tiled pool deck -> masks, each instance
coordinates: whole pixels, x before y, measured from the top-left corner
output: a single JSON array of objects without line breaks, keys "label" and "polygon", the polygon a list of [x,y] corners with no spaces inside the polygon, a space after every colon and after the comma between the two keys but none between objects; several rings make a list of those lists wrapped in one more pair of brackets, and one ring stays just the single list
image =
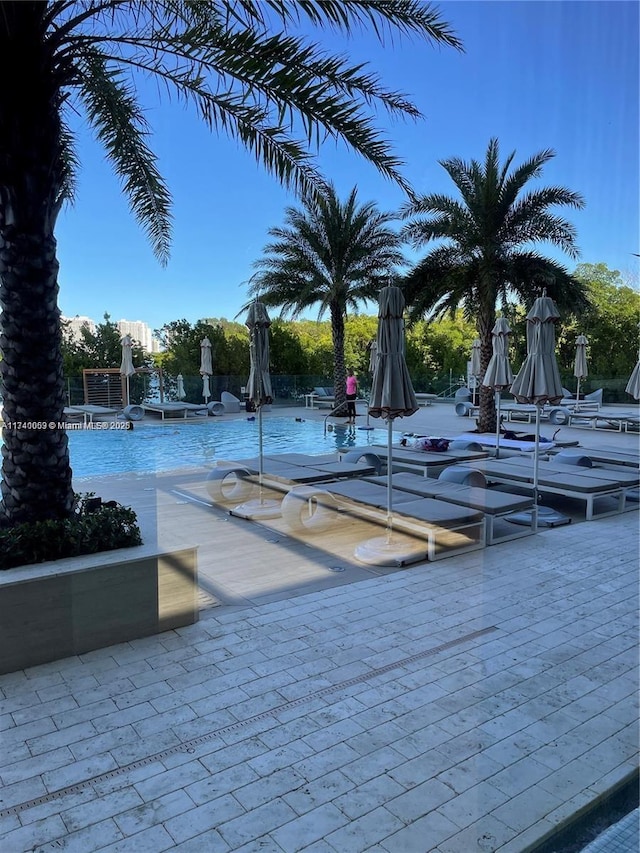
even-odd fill
[{"label": "tiled pool deck", "polygon": [[[462,556],[402,569],[373,569],[355,563],[349,536],[335,536],[312,545],[292,540],[279,529],[232,518],[207,503],[203,470],[148,477],[113,477],[91,487],[105,497],[120,499],[138,509],[148,542],[199,544],[202,614],[194,626],[0,677],[0,849],[5,853],[28,851],[199,851],[371,853],[526,853],[564,821],[628,778],[638,766],[638,514],[632,513],[566,526]],[[463,432],[470,424],[438,404],[397,426],[433,434]],[[564,428],[561,437],[580,439],[583,446],[638,447],[638,437]]]}]

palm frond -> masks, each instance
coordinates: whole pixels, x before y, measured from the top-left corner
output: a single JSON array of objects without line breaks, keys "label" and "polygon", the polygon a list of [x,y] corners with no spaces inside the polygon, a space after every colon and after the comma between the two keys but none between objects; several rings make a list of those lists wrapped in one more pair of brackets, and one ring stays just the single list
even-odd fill
[{"label": "palm frond", "polygon": [[123,188],[130,201],[132,211],[150,238],[154,251],[163,264],[168,260],[171,234],[170,196],[156,165],[157,159],[145,142],[149,132],[146,121],[135,100],[132,90],[123,81],[120,73],[108,69],[102,56],[94,50],[86,48],[84,56],[79,64],[84,73],[79,86],[80,95],[85,105],[88,118],[123,184]]}]

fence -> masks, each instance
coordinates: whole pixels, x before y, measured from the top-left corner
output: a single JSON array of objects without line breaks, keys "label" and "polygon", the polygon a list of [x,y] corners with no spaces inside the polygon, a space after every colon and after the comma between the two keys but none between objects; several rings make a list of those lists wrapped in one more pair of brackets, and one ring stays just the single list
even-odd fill
[{"label": "fence", "polygon": [[[312,392],[315,386],[333,386],[332,378],[316,375],[271,375],[275,405],[304,405],[304,395]],[[605,404],[620,403],[633,406],[634,401],[624,390],[629,377],[615,379],[596,377],[589,377],[581,383],[581,393],[589,393],[603,387]],[[130,401],[137,404],[160,400],[160,383],[157,374],[138,374],[130,378]],[[444,399],[453,399],[457,389],[465,384],[461,378],[446,376],[434,376],[430,381],[414,384],[417,393],[433,393]],[[228,391],[243,400],[248,376],[215,376],[210,377],[210,400],[220,400],[221,392]],[[201,375],[183,377],[186,402],[199,403],[203,401],[203,384]],[[86,402],[82,376],[67,378],[67,405],[78,405]],[[177,378],[165,374],[163,378],[163,398],[167,401],[177,401]],[[366,398],[370,392],[371,376],[359,377],[359,394]],[[571,373],[561,373],[562,386],[575,391],[576,381]],[[120,394],[120,376],[116,377],[117,387],[113,394]]]}]

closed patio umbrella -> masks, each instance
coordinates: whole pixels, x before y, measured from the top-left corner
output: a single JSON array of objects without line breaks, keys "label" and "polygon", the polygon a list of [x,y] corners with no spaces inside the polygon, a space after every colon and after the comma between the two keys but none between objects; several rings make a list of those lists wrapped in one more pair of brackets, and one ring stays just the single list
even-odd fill
[{"label": "closed patio umbrella", "polygon": [[588,371],[586,353],[586,348],[588,341],[584,334],[579,334],[576,340],[576,352],[574,364],[574,375],[577,380],[576,402],[575,409],[577,413],[579,408],[580,392],[580,382],[588,377]]},{"label": "closed patio umbrella", "polygon": [[420,558],[424,553],[424,549],[418,549],[415,542],[408,537],[393,537],[392,477],[393,465],[392,442],[392,425],[395,418],[413,415],[419,408],[406,364],[404,350],[404,296],[398,287],[388,286],[380,290],[377,334],[376,339],[376,360],[369,406],[369,412],[372,417],[386,419],[388,428],[387,483],[387,537],[376,537],[356,547],[356,556],[364,562],[379,565],[396,565]]},{"label": "closed patio umbrella", "polygon": [[518,402],[532,404],[536,406],[533,488],[534,500],[533,525],[534,531],[540,520],[540,512],[537,505],[538,497],[539,444],[541,410],[546,403],[555,404],[559,403],[563,396],[561,381],[555,355],[555,324],[560,316],[553,300],[544,293],[536,299],[526,318],[527,355],[521,368],[511,386],[511,392]]},{"label": "closed patio umbrella", "polygon": [[206,403],[211,395],[210,389],[209,378],[213,374],[211,344],[209,340],[206,336],[201,342],[201,356],[200,373],[203,378],[203,390],[202,395]]},{"label": "closed patio umbrella", "polygon": [[508,353],[508,343],[511,330],[505,318],[498,318],[492,330],[492,343],[493,351],[483,381],[483,385],[493,389],[495,393],[496,415],[497,420],[496,435],[496,458],[499,458],[501,391],[510,388],[513,378]]},{"label": "closed patio umbrella", "polygon": [[270,353],[269,336],[269,328],[271,324],[266,308],[262,302],[255,300],[249,307],[245,323],[249,329],[250,343],[250,372],[246,390],[249,400],[253,403],[258,414],[259,456],[259,482],[260,494],[259,499],[247,501],[233,510],[234,515],[240,515],[247,518],[272,518],[280,515],[280,501],[264,500],[262,492],[263,488],[263,426],[262,419],[263,407],[272,403],[272,386],[269,368]]},{"label": "closed patio umbrella", "polygon": [[177,374],[177,396],[178,400],[183,400],[186,396],[184,385],[184,380],[182,374]]},{"label": "closed patio umbrella", "polygon": [[481,363],[480,359],[481,347],[481,342],[477,337],[473,342],[471,350],[470,369],[470,376],[473,377],[472,400],[474,407],[476,403],[476,393],[477,381],[481,373]]},{"label": "closed patio umbrella", "polygon": [[635,399],[640,401],[640,357],[634,368],[625,389],[625,391],[631,395]]},{"label": "closed patio umbrella", "polygon": [[133,364],[132,355],[132,339],[129,334],[125,334],[121,339],[122,355],[120,370],[121,376],[126,377],[126,397],[125,406],[128,406],[130,402],[130,376],[135,375],[136,370]]}]

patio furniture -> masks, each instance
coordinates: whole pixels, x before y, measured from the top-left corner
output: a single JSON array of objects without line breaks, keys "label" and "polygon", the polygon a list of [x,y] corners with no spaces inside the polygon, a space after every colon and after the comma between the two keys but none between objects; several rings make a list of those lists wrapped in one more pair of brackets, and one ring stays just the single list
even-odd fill
[{"label": "patio furniture", "polygon": [[241,410],[241,401],[234,395],[224,390],[221,394],[221,403],[224,405],[225,413],[239,413]]},{"label": "patio furniture", "polygon": [[80,412],[85,414],[90,424],[93,423],[94,419],[104,418],[108,419],[113,418],[115,421],[121,410],[122,409],[89,404],[66,407],[70,412]]},{"label": "patio furniture", "polygon": [[[392,489],[393,517],[393,530],[410,535],[415,544],[422,542],[424,549],[413,552],[410,562],[420,559],[436,560],[485,548],[485,519],[482,512],[442,501],[425,498],[416,499],[415,495],[398,489]],[[386,527],[388,490],[385,485],[360,479],[336,483],[293,489],[285,496],[282,506],[282,517],[294,532],[310,534],[328,533],[337,522],[341,513],[353,516]],[[396,565],[402,565],[410,561],[399,557]]]},{"label": "patio furniture", "polygon": [[[485,478],[477,471],[473,471],[481,480],[482,485],[459,483],[444,479],[454,468],[446,469],[438,479],[425,478],[412,473],[403,472],[392,475],[392,488],[409,492],[418,496],[445,501],[479,511],[485,515],[486,527],[486,542],[488,546],[529,535],[534,532],[533,527],[517,527],[507,522],[509,514],[530,509],[533,505],[533,497],[487,488]],[[385,478],[375,477],[367,477],[367,481],[382,484],[386,482]]]},{"label": "patio furniture", "polygon": [[[590,469],[582,469],[575,466],[567,466],[569,470],[565,471],[549,462],[540,461],[538,471],[538,489],[540,493],[557,496],[585,503],[585,520],[588,520],[618,514],[626,510],[626,490],[630,488],[630,483],[623,484],[616,476],[594,475]],[[502,460],[482,460],[469,463],[484,474],[488,482],[501,483],[528,489],[533,486],[534,472],[533,460],[525,457],[515,457]]]}]

